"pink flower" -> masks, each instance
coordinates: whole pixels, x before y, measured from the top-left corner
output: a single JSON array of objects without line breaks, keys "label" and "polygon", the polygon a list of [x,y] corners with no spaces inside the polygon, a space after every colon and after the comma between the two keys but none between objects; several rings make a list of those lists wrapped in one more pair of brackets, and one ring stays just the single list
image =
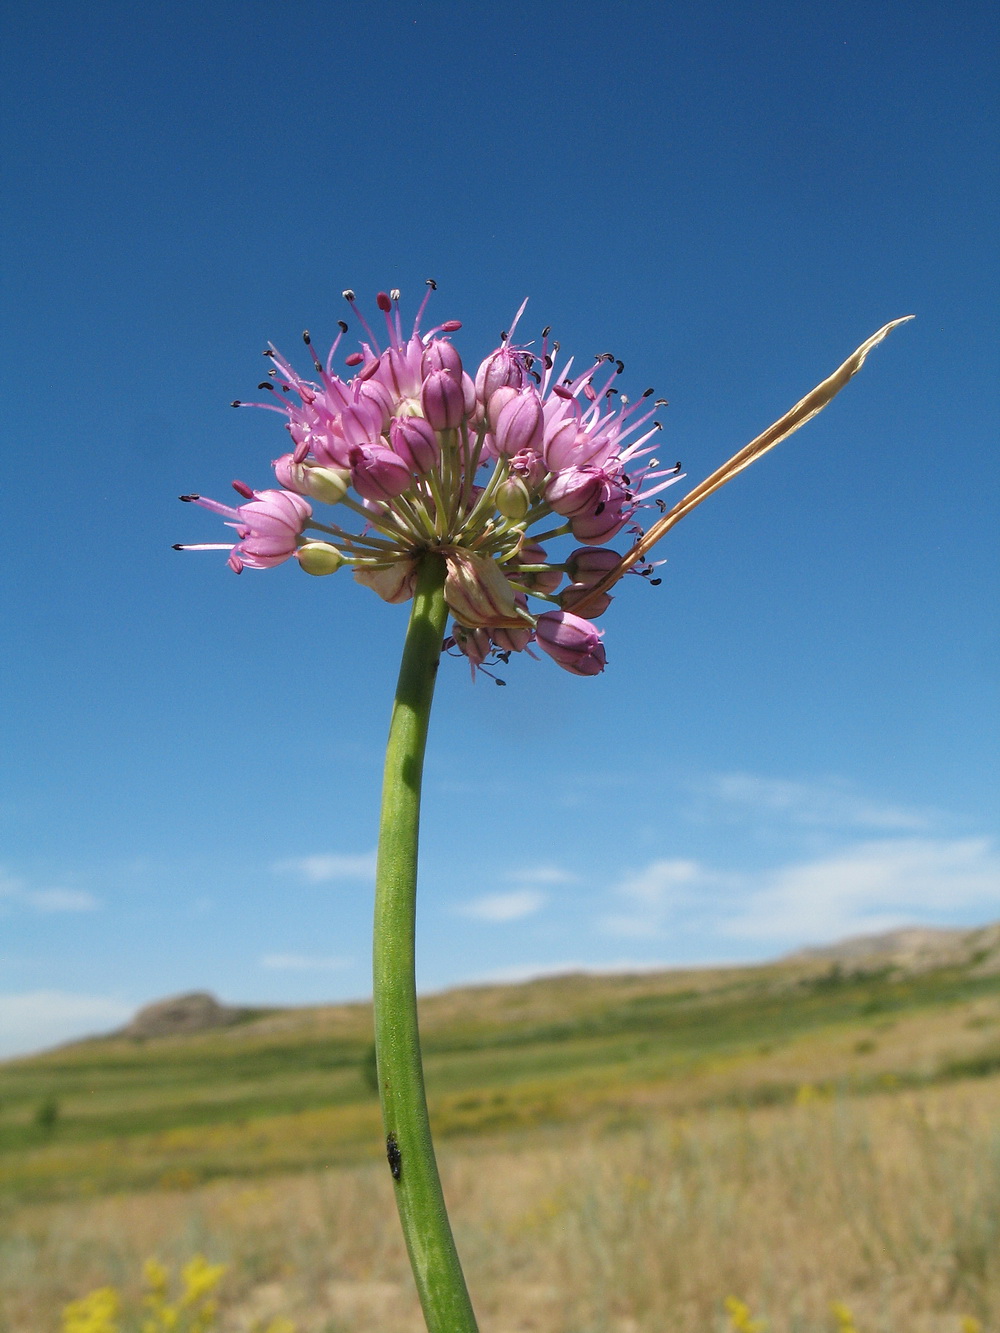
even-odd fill
[{"label": "pink flower", "polygon": [[601,673],[606,665],[606,653],[600,641],[602,634],[587,620],[568,611],[548,612],[538,617],[536,624],[536,643],[559,665],[576,675],[589,676]]},{"label": "pink flower", "polygon": [[405,460],[391,449],[381,444],[353,448],[350,455],[351,476],[355,488],[363,498],[373,501],[386,501],[402,494],[409,489],[412,483],[412,473]]},{"label": "pink flower", "polygon": [[267,568],[282,563],[296,553],[299,537],[312,514],[311,505],[300,496],[288,491],[270,490],[255,492],[239,484],[234,484],[240,492],[254,497],[250,503],[234,508],[198,495],[188,495],[181,498],[227,517],[241,540],[235,544],[206,544],[179,546],[175,549],[225,549],[231,552],[228,564],[238,574],[244,567]]}]

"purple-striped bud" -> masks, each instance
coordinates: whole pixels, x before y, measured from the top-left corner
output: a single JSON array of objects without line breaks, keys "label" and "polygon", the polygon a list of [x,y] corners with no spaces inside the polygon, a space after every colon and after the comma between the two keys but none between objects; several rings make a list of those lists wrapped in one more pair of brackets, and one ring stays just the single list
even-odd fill
[{"label": "purple-striped bud", "polygon": [[335,573],[345,562],[342,553],[333,545],[323,542],[308,542],[298,548],[296,555],[300,565],[305,572],[315,576],[321,576]]},{"label": "purple-striped bud", "polygon": [[588,620],[566,611],[546,613],[538,617],[536,624],[536,643],[561,667],[579,676],[591,676],[601,673],[606,665],[606,653],[600,641],[602,635]]},{"label": "purple-striped bud", "polygon": [[525,617],[519,613],[513,588],[493,559],[463,550],[456,550],[446,556],[445,599],[456,620],[468,628],[482,627],[519,628],[525,624]]},{"label": "purple-striped bud", "polygon": [[420,417],[402,417],[393,421],[390,427],[390,441],[393,449],[414,473],[422,475],[434,468],[440,457],[440,445],[436,433],[427,421]]},{"label": "purple-striped bud", "polygon": [[491,635],[487,630],[482,628],[472,629],[455,622],[453,626],[452,638],[455,645],[471,662],[473,669],[473,679],[475,675],[475,668],[481,665],[489,656],[492,650]]},{"label": "purple-striped bud", "polygon": [[502,386],[494,392],[487,401],[486,410],[487,423],[492,433],[492,431],[504,407],[509,403],[517,399],[520,390],[507,386]]},{"label": "purple-striped bud", "polygon": [[406,462],[392,450],[382,445],[358,446],[350,454],[352,482],[359,494],[367,500],[378,501],[388,501],[409,489],[412,483],[412,474]]},{"label": "purple-striped bud", "polygon": [[433,370],[446,370],[457,378],[461,377],[463,370],[461,358],[457,350],[449,340],[443,339],[433,339],[424,350],[421,362],[422,377],[426,378]]},{"label": "purple-striped bud", "polygon": [[585,587],[593,586],[607,573],[618,565],[622,558],[618,552],[610,548],[587,546],[575,549],[567,559],[567,570],[570,577],[576,584]]},{"label": "purple-striped bud", "polygon": [[356,392],[358,405],[366,409],[370,418],[377,426],[378,433],[384,431],[388,425],[393,414],[395,404],[391,394],[384,384],[374,377],[359,384]]},{"label": "purple-striped bud", "polygon": [[575,582],[568,585],[559,594],[558,601],[563,608],[589,620],[596,619],[608,609],[613,599],[609,593],[603,592],[595,595],[590,593],[591,584]]},{"label": "purple-striped bud", "polygon": [[516,562],[506,565],[508,574],[526,588],[545,594],[551,594],[563,580],[563,573],[561,569],[548,568],[534,571],[522,571],[521,565],[545,565],[547,561],[547,554],[544,548],[534,543],[527,543],[521,546]]},{"label": "purple-striped bud", "polygon": [[544,460],[549,470],[555,473],[561,472],[576,464],[578,460],[575,454],[577,438],[581,432],[576,418],[571,416],[559,420],[554,426],[546,430],[543,451]]},{"label": "purple-striped bud", "polygon": [[[520,652],[525,650],[534,637],[533,630],[527,622],[522,628],[491,628],[488,634],[497,649],[502,652]],[[517,593],[515,598],[517,605],[527,611],[527,599],[523,593]]]},{"label": "purple-striped bud", "polygon": [[413,560],[404,560],[382,569],[370,569],[362,567],[354,567],[354,577],[356,582],[373,590],[385,601],[391,603],[401,603],[412,599],[416,585],[417,567]]},{"label": "purple-striped bud", "polygon": [[545,497],[552,509],[563,516],[572,518],[592,512],[601,501],[605,493],[606,479],[598,469],[570,467],[554,476],[546,488]]},{"label": "purple-striped bud", "polygon": [[[541,399],[532,384],[518,391],[504,403],[499,412],[491,417],[495,444],[498,453],[510,457],[522,451],[539,452],[542,443],[543,419]],[[495,395],[491,402],[491,414],[493,405],[499,395]]]},{"label": "purple-striped bud", "polygon": [[444,369],[431,372],[424,380],[421,390],[421,403],[424,416],[434,430],[455,430],[461,423],[465,414],[465,396],[461,380]]},{"label": "purple-striped bud", "polygon": [[519,389],[523,386],[525,377],[522,356],[503,346],[494,352],[481,363],[475,378],[475,387],[479,401],[485,406],[496,391],[503,386]]}]

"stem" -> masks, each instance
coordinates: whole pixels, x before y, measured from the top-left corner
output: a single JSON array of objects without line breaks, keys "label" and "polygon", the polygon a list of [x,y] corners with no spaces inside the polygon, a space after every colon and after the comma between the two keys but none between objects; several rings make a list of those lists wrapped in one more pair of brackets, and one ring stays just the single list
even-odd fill
[{"label": "stem", "polygon": [[377,866],[373,949],[375,1033],[380,1097],[398,1211],[427,1327],[430,1333],[476,1333],[477,1325],[450,1228],[437,1168],[427,1112],[418,1027],[414,961],[414,945],[420,789],[427,730],[447,614],[444,596],[445,561],[430,553],[421,561],[412,611],[403,652],[386,753]]}]

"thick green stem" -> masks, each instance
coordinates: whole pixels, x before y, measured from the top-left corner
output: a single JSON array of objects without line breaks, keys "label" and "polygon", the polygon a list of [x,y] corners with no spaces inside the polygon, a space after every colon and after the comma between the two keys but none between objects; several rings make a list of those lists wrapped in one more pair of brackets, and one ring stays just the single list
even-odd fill
[{"label": "thick green stem", "polygon": [[428,724],[447,614],[443,591],[446,564],[440,556],[426,555],[422,561],[401,664],[386,753],[376,881],[373,958],[375,1031],[379,1085],[389,1164],[393,1174],[397,1208],[429,1333],[476,1333],[477,1325],[449,1224],[435,1158],[426,1105],[417,1016],[414,937],[421,779]]}]

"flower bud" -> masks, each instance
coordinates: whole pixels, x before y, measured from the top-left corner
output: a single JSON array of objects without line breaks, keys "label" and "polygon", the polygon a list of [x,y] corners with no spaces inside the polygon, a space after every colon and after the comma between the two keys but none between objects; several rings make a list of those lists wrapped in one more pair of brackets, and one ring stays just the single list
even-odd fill
[{"label": "flower bud", "polygon": [[517,399],[519,390],[512,387],[502,386],[491,395],[486,404],[487,422],[492,433],[499,416],[503,409],[508,403]]},{"label": "flower bud", "polygon": [[394,420],[390,428],[390,441],[393,449],[414,473],[423,474],[431,470],[438,462],[440,455],[440,445],[436,433],[424,418],[408,416]]},{"label": "flower bud", "polygon": [[412,474],[406,462],[392,450],[384,446],[373,445],[353,449],[350,456],[352,481],[358,493],[366,499],[374,501],[383,501],[391,499],[409,489],[412,483]]},{"label": "flower bud", "polygon": [[296,556],[304,571],[312,575],[319,576],[335,573],[345,562],[342,554],[335,546],[324,542],[308,542],[297,549]]},{"label": "flower bud", "polygon": [[515,522],[525,517],[530,507],[531,501],[530,494],[524,482],[517,475],[509,475],[499,485],[495,493],[496,507],[501,514]]},{"label": "flower bud", "polygon": [[461,377],[463,370],[461,358],[457,350],[449,340],[443,339],[433,339],[424,350],[421,362],[422,375],[425,379],[432,371],[441,370],[448,371],[457,378]]},{"label": "flower bud", "polygon": [[606,653],[600,641],[602,635],[586,619],[566,611],[544,613],[538,617],[536,624],[536,643],[559,665],[573,674],[584,676],[596,675],[603,671],[606,665]]},{"label": "flower bud", "polygon": [[511,387],[516,390],[522,388],[524,381],[524,371],[522,357],[504,346],[495,351],[482,362],[475,377],[475,387],[479,400],[484,406],[489,403],[491,397],[500,387]]},{"label": "flower bud", "polygon": [[[456,622],[453,626],[452,638],[456,647],[467,657],[474,668],[480,666],[489,656],[492,650],[491,635],[487,630],[481,628],[471,629]],[[475,677],[475,669],[472,676]]]},{"label": "flower bud", "polygon": [[539,593],[551,594],[563,580],[563,570],[552,568],[536,571],[522,571],[520,565],[544,565],[548,561],[545,549],[535,543],[527,543],[522,545],[516,561],[506,566],[508,574],[523,586]]},{"label": "flower bud", "polygon": [[519,613],[513,588],[493,559],[460,549],[446,555],[445,599],[456,620],[467,628],[488,627],[502,627],[521,628],[525,622],[525,616]]},{"label": "flower bud", "polygon": [[[512,456],[522,451],[539,452],[542,442],[543,420],[541,399],[532,384],[525,388],[514,392],[514,396],[507,400],[496,415],[492,417],[495,446],[500,455]],[[491,401],[491,413],[495,401],[499,396],[499,392]]]},{"label": "flower bud", "polygon": [[571,611],[588,620],[596,619],[608,609],[613,599],[609,593],[604,592],[594,595],[590,590],[592,585],[574,582],[562,590],[558,596],[559,604],[566,610]]},{"label": "flower bud", "polygon": [[395,563],[387,568],[373,569],[362,567],[354,567],[354,577],[356,582],[373,590],[385,601],[391,603],[402,603],[412,598],[416,584],[417,569],[414,560],[403,560]]},{"label": "flower bud", "polygon": [[424,379],[421,389],[421,402],[424,416],[434,430],[454,430],[460,425],[465,414],[465,397],[461,380],[446,370],[434,370]]},{"label": "flower bud", "polygon": [[382,428],[380,407],[370,400],[360,400],[356,403],[344,409],[339,419],[340,429],[350,448],[375,444],[378,440]]},{"label": "flower bud", "polygon": [[622,556],[611,548],[586,546],[578,548],[571,553],[566,562],[569,575],[573,582],[583,587],[593,586],[607,573],[621,562]]}]

